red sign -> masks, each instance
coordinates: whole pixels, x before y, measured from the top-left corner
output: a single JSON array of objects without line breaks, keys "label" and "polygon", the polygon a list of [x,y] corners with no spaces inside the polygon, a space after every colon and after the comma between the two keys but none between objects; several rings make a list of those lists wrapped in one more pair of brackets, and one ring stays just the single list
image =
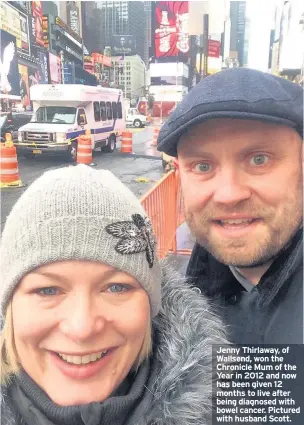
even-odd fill
[{"label": "red sign", "polygon": [[220,49],[221,45],[220,41],[212,40],[208,40],[208,57],[210,57],[219,58],[220,54]]},{"label": "red sign", "polygon": [[96,53],[92,53],[92,57],[94,65],[96,63],[102,64],[106,66],[111,67],[111,57],[103,55],[104,54]]},{"label": "red sign", "polygon": [[189,14],[188,1],[157,1],[155,5],[155,24],[154,37],[155,55],[157,58],[166,57],[174,57],[182,55],[186,55],[189,51],[189,32],[188,28],[189,18]]},{"label": "red sign", "polygon": [[41,1],[32,1],[32,13],[33,17],[32,28],[33,33],[36,43],[40,45],[40,46],[44,46],[43,33],[42,16],[43,16],[42,12],[42,8]]}]

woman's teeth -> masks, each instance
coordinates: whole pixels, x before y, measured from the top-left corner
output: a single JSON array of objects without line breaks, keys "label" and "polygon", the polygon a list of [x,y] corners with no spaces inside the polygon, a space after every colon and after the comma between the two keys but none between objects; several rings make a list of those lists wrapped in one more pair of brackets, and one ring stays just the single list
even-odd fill
[{"label": "woman's teeth", "polygon": [[74,356],[58,353],[57,353],[60,358],[65,361],[76,365],[86,364],[97,361],[99,359],[107,354],[108,350],[105,351],[88,355],[84,356]]}]

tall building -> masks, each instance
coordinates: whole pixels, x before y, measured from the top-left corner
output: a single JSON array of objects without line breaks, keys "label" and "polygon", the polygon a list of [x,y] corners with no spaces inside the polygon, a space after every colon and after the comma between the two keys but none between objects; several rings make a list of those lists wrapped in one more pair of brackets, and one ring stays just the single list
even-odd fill
[{"label": "tall building", "polygon": [[107,46],[111,46],[112,50],[112,54],[119,51],[117,44],[122,42],[117,36],[129,36],[130,44],[132,44],[132,48],[129,54],[138,54],[143,60],[147,54],[147,49],[145,49],[145,39],[146,33],[145,29],[146,23],[144,1],[115,1],[98,1],[98,6],[101,10],[101,42],[103,50]]},{"label": "tall building", "polygon": [[124,97],[130,99],[143,96],[145,91],[145,65],[142,59],[137,55],[132,56],[112,56],[112,74],[113,78],[114,86],[122,89],[124,93]]},{"label": "tall building", "polygon": [[247,60],[246,57],[245,35],[246,19],[246,1],[230,1],[230,16],[231,26],[230,43],[230,47],[231,57],[238,59],[239,65],[244,66]]},{"label": "tall building", "polygon": [[149,62],[151,45],[152,36],[151,35],[151,28],[152,14],[151,1],[144,1],[145,24],[144,32],[145,30],[144,39],[144,55],[143,59],[146,65],[147,66]]},{"label": "tall building", "polygon": [[104,44],[102,28],[102,9],[97,8],[97,1],[81,1],[82,27],[82,31],[84,43],[89,52],[96,52],[103,53],[104,49]]}]

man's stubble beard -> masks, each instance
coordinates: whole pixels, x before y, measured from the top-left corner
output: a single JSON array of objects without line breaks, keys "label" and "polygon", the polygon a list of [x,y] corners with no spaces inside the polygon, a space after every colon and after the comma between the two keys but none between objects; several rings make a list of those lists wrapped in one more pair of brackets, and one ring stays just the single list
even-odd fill
[{"label": "man's stubble beard", "polygon": [[[222,240],[218,237],[214,238],[211,233],[210,228],[210,219],[218,215],[209,210],[204,212],[200,217],[195,220],[192,212],[185,212],[186,221],[192,234],[195,238],[198,244],[204,248],[221,263],[240,268],[249,268],[258,267],[268,263],[274,259],[289,243],[303,223],[302,184],[293,196],[287,196],[283,214],[274,223],[275,215],[275,209],[259,208],[254,207],[251,201],[242,202],[235,208],[225,213],[238,212],[262,218],[263,222],[257,226],[263,226],[263,230],[258,227],[257,237],[250,241],[250,236],[247,238],[239,238],[226,241]],[[247,246],[247,240],[249,240],[249,246]]]}]

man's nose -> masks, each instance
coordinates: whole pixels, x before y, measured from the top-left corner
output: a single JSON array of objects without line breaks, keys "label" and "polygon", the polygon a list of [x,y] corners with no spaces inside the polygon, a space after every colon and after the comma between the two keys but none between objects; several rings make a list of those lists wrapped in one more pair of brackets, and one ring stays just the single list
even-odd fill
[{"label": "man's nose", "polygon": [[234,205],[242,201],[249,199],[251,195],[251,190],[250,190],[246,176],[242,173],[230,167],[225,169],[218,173],[215,180],[215,188],[214,192],[213,201],[216,203],[227,205]]},{"label": "man's nose", "polygon": [[88,300],[81,299],[77,302],[74,301],[64,313],[64,318],[61,320],[60,325],[61,331],[69,338],[77,342],[81,341],[85,341],[93,337],[104,329],[107,321],[105,313],[101,307],[102,306],[94,306],[94,304]]}]

